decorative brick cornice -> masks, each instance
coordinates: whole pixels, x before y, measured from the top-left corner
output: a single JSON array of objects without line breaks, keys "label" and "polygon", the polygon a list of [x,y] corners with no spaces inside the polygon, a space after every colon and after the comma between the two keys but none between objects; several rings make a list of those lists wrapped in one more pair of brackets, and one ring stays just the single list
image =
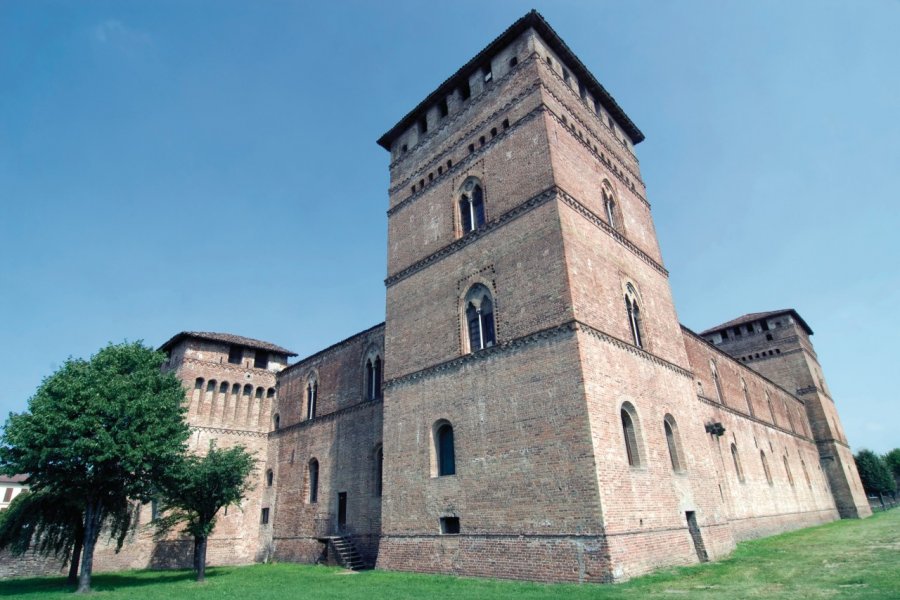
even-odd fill
[{"label": "decorative brick cornice", "polygon": [[[720,349],[710,342],[682,324],[681,327],[683,333],[692,337],[734,365],[738,366],[747,374],[757,378],[774,387],[784,392],[805,407],[803,400],[798,397],[793,393],[732,356]],[[786,353],[782,353],[779,357]]]},{"label": "decorative brick cornice", "polygon": [[554,339],[577,331],[581,331],[619,348],[630,352],[643,359],[673,371],[678,374],[692,379],[693,375],[690,371],[590,326],[577,320],[573,320],[548,328],[471,353],[460,356],[389,380],[384,382],[384,390],[445,372],[457,370],[465,365],[483,360],[498,354],[503,354],[541,341]]},{"label": "decorative brick cornice", "polygon": [[354,343],[360,338],[374,333],[379,329],[383,330],[385,323],[383,322],[370,328],[355,334],[328,347],[304,358],[295,363],[288,366],[277,374],[280,376],[295,372],[298,367],[304,366],[308,367],[310,363],[316,360],[320,360]]},{"label": "decorative brick cornice", "polygon": [[[388,165],[390,170],[412,155],[414,150],[426,141],[430,140],[437,136],[440,131],[447,128],[460,119],[468,112],[470,108],[489,95],[500,88],[502,84],[527,65],[539,58],[536,52],[532,53],[501,77],[496,79],[488,86],[484,86],[481,92],[467,100],[464,109],[445,118],[440,125],[425,136],[417,140],[416,144],[409,148],[407,152],[402,154]],[[500,112],[519,100],[521,94],[506,104],[503,108],[478,124],[465,134],[441,155],[446,155],[449,150],[460,144],[475,130],[482,127]],[[533,90],[537,85],[528,86]],[[415,172],[423,172],[425,167]],[[409,181],[414,177],[410,176],[405,182]],[[436,164],[436,160],[428,164]],[[397,184],[393,189],[403,184]]]},{"label": "decorative brick cornice", "polygon": [[604,231],[637,256],[664,276],[668,278],[668,271],[661,265],[618,231],[607,223],[587,207],[561,188],[556,187],[559,191],[560,196],[564,202],[590,221],[596,226]]},{"label": "decorative brick cornice", "polygon": [[265,369],[259,369],[237,365],[226,362],[214,362],[185,356],[181,359],[180,364],[173,367],[177,370],[180,366],[188,363],[218,370],[242,375],[250,373],[259,376],[265,375],[270,377],[274,380],[278,373]]},{"label": "decorative brick cornice", "polygon": [[705,397],[698,394],[697,399],[704,403],[723,410],[759,424],[803,440],[815,443],[814,439],[787,429],[785,429],[778,425],[761,419],[755,416],[741,411],[719,402]]},{"label": "decorative brick cornice", "polygon": [[383,401],[383,397],[372,400],[366,400],[350,406],[310,419],[303,420],[293,424],[268,432],[268,437],[273,438],[277,438],[282,436],[287,433],[330,422],[340,417],[375,406],[381,405]]},{"label": "decorative brick cornice", "polygon": [[[497,135],[487,140],[483,146],[479,146],[474,152],[470,153],[437,176],[428,186],[413,193],[388,209],[387,216],[392,216],[422,196],[434,186],[437,182],[450,177],[457,172],[466,168],[486,151],[517,129],[532,121],[541,113],[548,110],[544,105],[539,105],[511,124],[507,129],[498,131]],[[501,114],[509,110],[513,104],[518,102],[520,98],[516,97],[497,111],[466,133],[446,151],[438,155],[429,165],[442,164],[443,160],[451,151],[464,144],[470,136],[474,136],[489,123],[498,119]],[[390,193],[407,185],[427,169],[416,171],[415,177],[411,176],[390,190]],[[536,84],[526,90],[529,94],[540,85]]]},{"label": "decorative brick cornice", "polygon": [[419,380],[428,378],[436,374],[457,370],[465,365],[478,362],[499,354],[505,354],[511,351],[536,343],[557,338],[574,332],[576,327],[575,320],[556,326],[548,328],[483,349],[467,354],[385,381],[383,385],[384,389],[388,390],[398,386]]},{"label": "decorative brick cornice", "polygon": [[686,378],[693,379],[694,375],[691,371],[648,352],[632,344],[597,329],[589,325],[579,321],[575,321],[579,330],[607,343],[632,353],[644,359],[666,368]]},{"label": "decorative brick cornice", "polygon": [[389,287],[452,254],[495,230],[499,227],[555,198],[559,198],[587,219],[664,276],[668,278],[668,271],[651,257],[567,192],[555,185],[546,189],[479,228],[454,241],[411,265],[385,278],[385,285]]},{"label": "decorative brick cornice", "polygon": [[[640,174],[636,172],[623,160],[618,155],[619,149],[615,149],[597,136],[593,134],[597,141],[602,144],[610,154],[614,156],[624,169],[628,170],[631,175],[638,181],[642,181]],[[558,80],[571,94],[578,104],[584,105],[583,101],[574,89],[566,83],[562,76],[553,69],[548,67],[539,61],[543,68]],[[593,116],[595,121],[604,129],[613,134],[607,123],[603,122],[602,118],[594,113]],[[556,93],[545,85],[544,89],[563,106],[567,105]],[[590,131],[590,129],[581,118],[569,111],[570,115],[582,125],[586,130]],[[635,153],[629,151],[630,158],[637,164],[639,164],[639,160]],[[621,143],[615,136],[612,137]]]},{"label": "decorative brick cornice", "polygon": [[[548,107],[547,111],[550,116],[559,123],[560,127],[564,130],[576,141],[582,145],[593,155],[596,160],[608,169],[612,176],[620,180],[624,187],[632,193],[649,209],[651,208],[649,201],[639,192],[632,182],[626,179],[621,170],[613,168],[612,161],[604,160],[600,153],[595,151],[592,145],[585,139],[575,134],[574,132],[561,117]],[[578,118],[570,112],[574,121]],[[595,137],[602,145],[603,141]],[[544,87],[548,92],[552,94],[548,88]],[[608,152],[609,147],[605,146]]]},{"label": "decorative brick cornice", "polygon": [[494,220],[488,222],[483,226],[471,232],[407,267],[388,277],[384,283],[388,287],[408,277],[430,265],[456,252],[462,248],[485,236],[498,227],[553,199],[557,194],[556,187],[550,187],[511,209]]},{"label": "decorative brick cornice", "polygon": [[192,426],[189,428],[194,431],[204,431],[219,434],[234,435],[246,437],[267,437],[268,433],[249,430],[244,430],[225,428],[220,428],[204,426]]}]

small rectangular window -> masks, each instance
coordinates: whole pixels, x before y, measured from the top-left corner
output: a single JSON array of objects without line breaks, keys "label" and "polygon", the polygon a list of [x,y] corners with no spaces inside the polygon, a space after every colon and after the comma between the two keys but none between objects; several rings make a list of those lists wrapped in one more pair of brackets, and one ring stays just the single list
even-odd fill
[{"label": "small rectangular window", "polygon": [[492,64],[488,63],[482,68],[484,75],[484,82],[487,83],[491,82],[493,77],[491,65]]},{"label": "small rectangular window", "polygon": [[442,99],[438,106],[439,108],[439,114],[441,118],[447,117],[449,113],[448,104],[446,99]]},{"label": "small rectangular window", "polygon": [[768,331],[769,329],[768,321],[764,320],[761,323],[762,330],[764,331]]},{"label": "small rectangular window", "polygon": [[3,501],[8,504],[11,500],[13,491],[13,488],[9,487],[5,489],[4,497]]},{"label": "small rectangular window", "polygon": [[586,88],[583,83],[579,82],[579,94],[582,100],[585,101],[587,100],[587,93]]},{"label": "small rectangular window", "polygon": [[229,350],[228,362],[231,364],[241,364],[243,356],[243,352],[241,347],[237,346],[231,346]]},{"label": "small rectangular window", "polygon": [[471,90],[468,79],[461,84],[460,89],[460,94],[461,100],[466,101],[471,97]]},{"label": "small rectangular window", "polygon": [[268,353],[263,351],[257,350],[255,354],[254,368],[261,369],[266,369],[268,366]]},{"label": "small rectangular window", "polygon": [[427,118],[424,116],[420,118],[419,123],[419,131],[422,135],[428,131],[428,127]]},{"label": "small rectangular window", "polygon": [[262,508],[261,513],[261,524],[265,525],[269,523],[269,508]]},{"label": "small rectangular window", "polygon": [[458,517],[441,517],[440,520],[441,533],[445,535],[454,535],[460,533],[460,521]]}]

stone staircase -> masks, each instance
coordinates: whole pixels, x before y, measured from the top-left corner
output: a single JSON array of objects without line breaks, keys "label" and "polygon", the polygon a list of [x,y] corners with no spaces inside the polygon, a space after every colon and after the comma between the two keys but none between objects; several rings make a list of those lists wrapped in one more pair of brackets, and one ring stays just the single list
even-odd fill
[{"label": "stone staircase", "polygon": [[340,564],[344,567],[351,570],[357,571],[368,568],[349,536],[336,536],[328,538],[335,550]]}]

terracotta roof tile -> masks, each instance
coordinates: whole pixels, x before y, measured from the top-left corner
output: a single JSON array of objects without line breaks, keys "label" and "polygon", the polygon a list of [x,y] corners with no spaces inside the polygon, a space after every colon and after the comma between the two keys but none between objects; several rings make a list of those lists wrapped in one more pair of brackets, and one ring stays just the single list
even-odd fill
[{"label": "terracotta roof tile", "polygon": [[159,350],[166,350],[173,346],[185,338],[193,338],[226,343],[257,349],[259,349],[288,356],[297,356],[296,353],[284,348],[268,342],[226,333],[182,331],[160,346]]}]

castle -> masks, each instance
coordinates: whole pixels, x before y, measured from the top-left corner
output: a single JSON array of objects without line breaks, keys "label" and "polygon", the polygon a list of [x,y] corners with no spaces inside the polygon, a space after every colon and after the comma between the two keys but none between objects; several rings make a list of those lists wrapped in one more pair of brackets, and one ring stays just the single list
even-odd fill
[{"label": "castle", "polygon": [[[864,517],[871,513],[804,320],[792,309],[748,315],[698,334],[679,324],[634,148],[645,136],[541,16],[534,11],[519,19],[377,140],[390,154],[386,321],[292,364],[293,352],[274,344],[227,334],[182,331],[163,345],[168,363],[188,387],[192,449],[245,444],[258,458],[257,486],[241,507],[222,515],[208,550],[213,564],[271,560],[313,562],[324,558],[352,566],[548,581],[618,581],[664,566],[714,560],[730,553],[737,541],[848,517]],[[189,562],[190,540],[155,541],[141,532],[118,555],[99,549],[98,568],[161,566]]]}]

